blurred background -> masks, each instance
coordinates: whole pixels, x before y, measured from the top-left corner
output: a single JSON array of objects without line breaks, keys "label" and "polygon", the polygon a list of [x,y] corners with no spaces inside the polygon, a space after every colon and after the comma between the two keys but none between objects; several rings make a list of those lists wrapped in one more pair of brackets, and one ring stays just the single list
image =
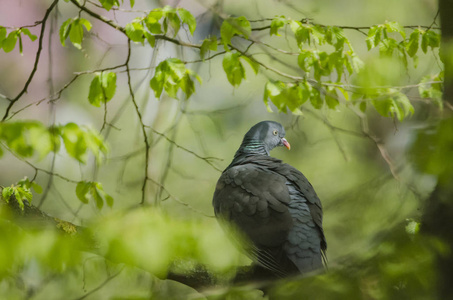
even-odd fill
[{"label": "blurred background", "polygon": [[[269,78],[278,79],[274,74],[264,71],[255,76],[250,66],[246,66],[247,80],[234,89],[229,83],[222,68],[221,56],[200,63],[198,51],[158,40],[155,48],[134,43],[131,58],[132,86],[145,124],[150,127],[149,134],[150,144],[149,179],[146,190],[146,204],[159,207],[168,217],[169,232],[181,230],[173,221],[194,225],[195,238],[198,230],[209,235],[211,242],[224,234],[213,217],[212,198],[216,182],[222,171],[229,164],[245,133],[254,124],[263,120],[275,120],[285,126],[291,149],[277,148],[271,154],[303,172],[317,191],[324,207],[324,229],[328,243],[327,255],[332,268],[372,256],[383,238],[419,218],[422,202],[434,188],[435,178],[416,172],[408,152],[418,131],[428,127],[437,113],[437,107],[420,99],[416,87],[404,90],[415,107],[415,114],[402,122],[380,116],[371,106],[361,115],[343,103],[334,110],[324,107],[317,111],[307,102],[302,107],[303,115],[268,112],[263,102],[264,84]],[[99,167],[92,160],[86,166],[70,159],[63,151],[40,160],[32,159],[34,165],[75,180],[99,181],[114,199],[113,208],[97,209],[94,202],[84,206],[76,197],[74,183],[40,172],[36,180],[45,189],[43,194],[34,196],[33,203],[50,215],[80,225],[88,225],[100,218],[115,219],[119,212],[138,205],[141,200],[145,158],[143,137],[135,109],[131,101],[125,73],[119,70],[116,93],[105,109],[90,105],[87,98],[93,73],[80,75],[70,86],[62,89],[77,74],[123,64],[126,60],[127,48],[125,36],[108,26],[82,13],[93,24],[93,28],[85,37],[81,51],[68,42],[65,48],[61,46],[58,34],[61,23],[79,13],[72,3],[60,2],[50,16],[39,67],[27,92],[13,109],[13,120],[28,119],[38,120],[47,125],[74,122],[100,131],[106,118],[109,125],[101,130],[110,148],[109,155]],[[395,20],[403,25],[430,25],[436,16],[437,4],[434,0],[369,1],[365,0],[333,1],[256,1],[191,0],[187,1],[137,1],[132,10],[126,0],[119,10],[106,11],[91,5],[92,9],[122,25],[154,8],[166,5],[185,7],[197,18],[197,30],[192,38],[186,29],[180,32],[176,38],[198,44],[209,35],[218,35],[222,19],[226,16],[244,16],[253,21],[283,15],[298,20],[309,18],[318,25],[369,26]],[[172,99],[165,95],[157,99],[148,84],[159,62],[170,57],[178,57],[204,80],[190,99]],[[13,98],[22,88],[33,66],[38,43],[24,39],[24,52],[22,56],[17,49],[9,53],[0,52],[0,94]],[[151,280],[155,297],[182,297],[176,284],[150,279],[149,273],[129,269],[121,273],[121,283],[89,296],[93,299],[110,299],[126,286],[134,286],[138,299],[149,292],[148,284]],[[31,25],[42,18],[51,1],[25,1],[1,0],[0,5],[0,25],[10,28]],[[394,85],[407,85],[418,83],[423,76],[438,73],[441,69],[437,53],[419,54],[418,66],[409,65],[408,69],[396,63],[384,70]],[[56,300],[62,291],[80,294],[82,274],[88,274],[82,290],[88,291],[102,282],[101,277],[88,279],[106,266],[105,262],[86,263],[88,270],[77,271],[60,292],[49,279],[47,292],[36,294],[37,298],[52,294]],[[26,176],[33,179],[35,170],[6,151],[0,162],[0,185],[8,186]],[[276,53],[268,54],[268,48],[255,46],[250,50],[266,64],[289,74],[297,75],[297,57]],[[367,51],[364,34],[357,30],[344,30],[360,58],[368,65],[379,57],[378,49]],[[134,224],[134,220],[120,218],[121,224],[113,225],[105,232],[119,230],[122,237],[143,236],[132,230],[153,225],[148,214],[140,214],[135,220],[143,218],[143,223]],[[287,38],[282,28],[280,38],[256,31],[254,37],[277,48],[297,52],[297,44]],[[36,268],[29,267],[24,286],[42,286],[46,276],[37,276]],[[2,282],[0,289],[20,298],[25,294]],[[363,292],[357,298],[384,299],[369,292]],[[238,293],[245,297],[261,297],[260,293],[252,290],[252,294]],[[53,102],[49,96],[60,90],[62,95]],[[8,101],[0,99],[0,111],[4,111]],[[247,263],[238,253],[231,260]],[[33,34],[40,35],[38,26],[29,29]],[[360,79],[353,76],[347,82],[353,83]],[[362,286],[372,286],[376,282],[371,280]],[[209,251],[219,251],[214,245],[210,245]],[[228,251],[237,251],[228,245]],[[252,26],[266,23],[256,22]]]}]

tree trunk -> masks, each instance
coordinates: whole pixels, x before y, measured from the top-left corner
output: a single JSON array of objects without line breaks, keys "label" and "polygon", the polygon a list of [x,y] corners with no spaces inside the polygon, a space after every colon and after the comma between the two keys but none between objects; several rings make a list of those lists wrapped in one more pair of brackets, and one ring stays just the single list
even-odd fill
[{"label": "tree trunk", "polygon": [[[423,216],[423,231],[428,234],[439,238],[448,248],[447,253],[437,253],[438,283],[438,299],[453,299],[453,209],[453,175],[452,164],[446,161],[446,166],[438,175],[438,182],[435,189],[427,201]],[[452,132],[453,116],[452,112],[453,102],[453,18],[450,16],[453,11],[453,0],[439,0],[439,12],[441,24],[442,37],[441,52],[441,58],[445,65],[444,75],[445,75],[443,100],[447,107],[445,110],[444,118],[439,126],[438,130],[446,130]],[[437,148],[435,153],[453,153],[453,145],[446,143],[439,143],[436,145],[429,145]]]}]

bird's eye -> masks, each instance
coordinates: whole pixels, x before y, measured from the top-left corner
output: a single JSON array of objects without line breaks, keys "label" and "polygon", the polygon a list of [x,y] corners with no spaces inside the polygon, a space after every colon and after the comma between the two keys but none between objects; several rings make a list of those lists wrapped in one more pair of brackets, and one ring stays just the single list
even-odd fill
[{"label": "bird's eye", "polygon": [[273,136],[274,134],[276,136],[278,133],[277,129],[276,131],[275,129],[273,132]]}]

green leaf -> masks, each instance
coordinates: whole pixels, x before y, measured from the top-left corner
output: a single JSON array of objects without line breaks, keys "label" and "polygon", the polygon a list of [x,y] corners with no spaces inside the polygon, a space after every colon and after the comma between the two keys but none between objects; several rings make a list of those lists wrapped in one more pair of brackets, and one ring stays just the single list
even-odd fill
[{"label": "green leaf", "polygon": [[382,27],[379,25],[375,26],[372,26],[368,32],[366,40],[366,42],[368,49],[369,50],[377,46],[381,40]]},{"label": "green leaf", "polygon": [[391,38],[386,38],[388,39],[383,39],[379,44],[379,51],[381,55],[384,55],[391,56],[396,48],[398,47],[398,43],[395,39]]},{"label": "green leaf", "polygon": [[2,43],[5,38],[6,38],[7,32],[6,28],[5,28],[1,26],[0,27],[0,50],[2,47]]},{"label": "green leaf", "polygon": [[183,8],[178,8],[177,11],[182,22],[188,25],[190,33],[193,35],[196,28],[196,20],[194,16],[187,10]]},{"label": "green leaf", "polygon": [[154,48],[155,46],[155,37],[151,34],[147,32],[145,32],[145,36],[147,40],[150,45],[150,46]]},{"label": "green leaf", "polygon": [[13,50],[16,44],[18,37],[18,33],[17,31],[13,31],[8,34],[7,38],[4,39],[2,44],[3,50],[7,53]]},{"label": "green leaf", "polygon": [[222,24],[220,31],[221,35],[221,40],[224,46],[225,50],[229,51],[228,45],[231,44],[231,40],[235,34],[241,35],[247,38],[251,33],[251,26],[249,21],[243,16],[235,18],[229,18],[225,20]]},{"label": "green leaf", "polygon": [[270,25],[270,33],[271,37],[273,35],[281,36],[280,35],[278,32],[278,30],[287,24],[287,21],[285,17],[283,16],[278,16],[274,17]]},{"label": "green leaf", "polygon": [[81,49],[82,48],[81,45],[83,38],[83,27],[79,19],[76,19],[72,22],[71,27],[69,34],[69,38],[72,43],[77,49]]},{"label": "green leaf", "polygon": [[317,88],[311,88],[310,93],[310,101],[312,105],[315,109],[321,109],[324,103],[321,97],[321,95]]},{"label": "green leaf", "polygon": [[101,135],[96,131],[90,128],[85,128],[84,133],[84,137],[87,148],[87,149],[91,151],[95,157],[97,162],[100,163],[102,158],[107,155],[108,151],[108,148],[103,139]]},{"label": "green leaf", "polygon": [[293,83],[287,83],[279,81],[268,81],[265,86],[264,96],[263,100],[269,112],[273,111],[272,110],[268,102],[268,99],[271,99],[272,103],[277,107],[279,111],[286,113],[288,109],[294,114],[303,114],[300,110],[301,105],[305,103],[310,97],[312,87],[309,83],[305,81],[297,84]]},{"label": "green leaf", "polygon": [[135,4],[135,0],[130,0],[130,5],[132,9]]},{"label": "green leaf", "polygon": [[162,30],[162,26],[159,22],[164,15],[162,11],[159,9],[153,9],[148,15],[145,19],[145,24],[151,34],[162,34],[163,32]]},{"label": "green leaf", "polygon": [[116,73],[112,72],[101,72],[96,74],[90,85],[90,88],[88,97],[89,101],[93,106],[100,107],[102,103],[106,103],[110,101],[113,97],[115,93],[116,89]]},{"label": "green leaf", "polygon": [[89,193],[91,186],[91,182],[81,181],[77,183],[76,189],[76,193],[77,197],[82,203],[87,204],[88,204],[89,200],[87,196],[88,192]]},{"label": "green leaf", "polygon": [[305,50],[301,50],[299,55],[298,58],[298,64],[301,69],[306,72],[309,72],[311,69],[314,63],[314,60],[313,51]]},{"label": "green leaf", "polygon": [[59,32],[60,40],[62,46],[65,46],[65,42],[68,37],[69,37],[69,33],[71,29],[71,24],[72,26],[73,19],[69,19],[65,21],[60,28]]},{"label": "green leaf", "polygon": [[310,46],[310,35],[312,32],[312,28],[310,25],[302,24],[301,22],[297,21],[290,21],[290,27],[294,34],[298,45],[301,50],[304,43],[308,43]]},{"label": "green leaf", "polygon": [[399,23],[395,21],[391,21],[393,22],[387,22],[386,21],[385,26],[388,32],[397,32],[401,35],[404,40],[406,36],[404,29],[404,27]]},{"label": "green leaf", "polygon": [[181,21],[175,10],[171,7],[169,6],[165,6],[168,7],[168,11],[166,12],[166,16],[164,20],[164,32],[167,33],[167,24],[168,24],[172,27],[174,32],[173,37],[175,37],[179,31],[181,26]]},{"label": "green leaf", "polygon": [[78,18],[79,23],[84,26],[87,31],[90,31],[92,27],[92,24],[86,19],[82,18]]},{"label": "green leaf", "polygon": [[36,193],[41,194],[43,191],[42,187],[38,184],[36,182],[32,182],[31,185],[31,186]]},{"label": "green leaf", "polygon": [[[430,98],[435,101],[435,103],[439,105],[442,109],[443,104],[442,100],[443,80],[443,72],[440,73],[436,75],[427,75],[423,77],[418,88],[421,97],[426,98]],[[434,82],[432,81],[437,82],[439,83],[431,83],[429,82]]]},{"label": "green leaf", "polygon": [[207,52],[207,51],[211,50],[213,51],[217,51],[217,37],[215,36],[210,36],[210,38],[204,40],[201,46],[200,51],[200,58],[203,59],[204,59]]},{"label": "green leaf", "polygon": [[421,33],[419,29],[416,29],[410,34],[409,41],[406,46],[407,52],[410,57],[414,57],[418,50],[419,46],[420,35]]},{"label": "green leaf", "polygon": [[99,210],[101,210],[104,204],[104,202],[102,198],[99,193],[97,186],[97,183],[92,183],[90,190],[90,193],[93,198],[95,201],[96,205]]},{"label": "green leaf", "polygon": [[31,33],[29,29],[27,28],[21,28],[20,30],[21,32],[29,37],[31,41],[35,41],[37,38],[37,36],[32,34]]},{"label": "green leaf", "polygon": [[378,112],[380,114],[385,117],[390,117],[388,116],[396,117],[400,122],[406,117],[414,113],[414,109],[407,96],[399,92],[395,92],[390,90],[390,94],[381,96],[381,98],[372,101],[373,105]]},{"label": "green leaf", "polygon": [[192,77],[196,77],[200,81],[201,81],[197,74],[190,70],[185,68],[185,64],[176,58],[171,58],[161,62],[157,67],[154,75],[150,82],[150,87],[154,90],[156,98],[159,98],[164,90],[170,97],[177,98],[177,93],[180,88],[185,94],[187,98],[191,96],[195,89],[194,83]]},{"label": "green leaf", "polygon": [[260,66],[257,62],[246,56],[242,55],[240,58],[246,61],[252,68],[255,74],[258,74]]},{"label": "green leaf", "polygon": [[[99,0],[99,1],[106,10],[108,11],[114,6],[119,6],[120,4],[118,0]],[[133,6],[133,1],[131,1],[131,6]]]},{"label": "green leaf", "polygon": [[335,26],[327,26],[325,29],[325,38],[327,42],[328,43],[334,46],[336,50],[341,50],[344,48],[344,44],[346,43],[350,44],[345,35],[343,29]]},{"label": "green leaf", "polygon": [[229,52],[224,55],[223,63],[223,68],[227,76],[228,80],[233,86],[237,86],[240,85],[241,81],[246,78],[245,74],[245,70],[241,62],[240,61],[241,54],[237,52],[235,53]]},{"label": "green leaf", "polygon": [[427,30],[429,31],[425,31],[422,35],[422,38],[421,47],[424,53],[427,53],[428,47],[429,46],[433,50],[434,48],[438,48],[440,45],[440,35],[431,30]]},{"label": "green leaf", "polygon": [[105,200],[108,206],[111,207],[113,206],[114,201],[113,197],[109,196],[111,195],[106,194],[104,195],[105,199]]},{"label": "green leaf", "polygon": [[12,195],[14,192],[13,188],[11,187],[7,187],[3,188],[2,192],[2,196],[4,200],[5,200],[8,204],[10,200]]},{"label": "green leaf", "polygon": [[86,159],[86,155],[87,147],[84,134],[78,125],[74,123],[68,123],[61,128],[61,134],[66,150],[69,155],[77,160],[82,163],[85,163]]},{"label": "green leaf", "polygon": [[396,111],[395,112],[399,120],[401,121],[405,118],[414,114],[414,108],[405,94],[401,93],[397,93],[394,97],[394,99],[396,103]]}]

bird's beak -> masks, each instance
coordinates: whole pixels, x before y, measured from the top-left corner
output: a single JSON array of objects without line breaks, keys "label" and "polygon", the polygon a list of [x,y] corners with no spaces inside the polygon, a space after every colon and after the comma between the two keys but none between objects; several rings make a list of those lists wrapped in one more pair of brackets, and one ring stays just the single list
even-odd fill
[{"label": "bird's beak", "polygon": [[289,142],[284,138],[283,139],[282,137],[281,142],[283,145],[284,146],[285,146],[289,151],[291,147]]}]

